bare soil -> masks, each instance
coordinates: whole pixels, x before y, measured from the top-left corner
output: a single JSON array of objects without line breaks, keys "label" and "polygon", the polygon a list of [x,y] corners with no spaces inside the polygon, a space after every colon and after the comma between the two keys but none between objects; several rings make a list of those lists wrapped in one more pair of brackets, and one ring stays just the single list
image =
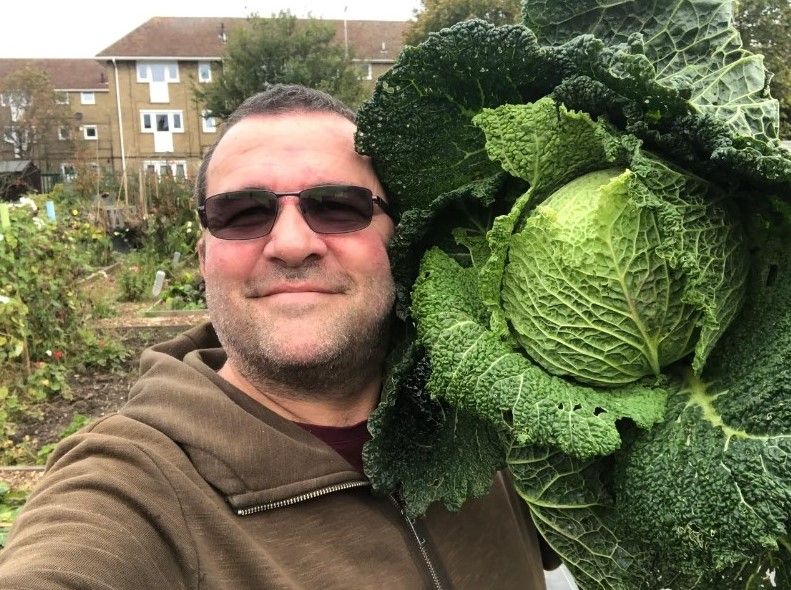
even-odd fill
[{"label": "bare soil", "polygon": [[[205,313],[199,312],[146,318],[142,314],[143,304],[120,304],[118,316],[98,321],[101,327],[124,344],[130,354],[119,369],[88,368],[69,377],[70,399],[58,397],[36,406],[36,412],[19,424],[13,441],[24,446],[32,457],[44,445],[60,440],[64,431],[76,415],[82,415],[94,420],[115,412],[126,402],[130,388],[137,379],[140,353],[149,346],[169,339],[206,319]],[[29,489],[41,475],[42,468],[29,465],[0,467],[0,482],[5,482],[15,489]]]}]

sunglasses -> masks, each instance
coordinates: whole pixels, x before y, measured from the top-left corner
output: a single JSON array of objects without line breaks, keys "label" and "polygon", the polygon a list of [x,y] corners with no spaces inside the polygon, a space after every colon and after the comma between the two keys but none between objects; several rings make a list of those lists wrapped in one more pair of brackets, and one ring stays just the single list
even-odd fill
[{"label": "sunglasses", "polygon": [[386,202],[366,188],[348,185],[322,185],[295,192],[279,193],[261,189],[252,189],[222,193],[209,197],[197,208],[201,223],[213,236],[227,240],[244,240],[262,237],[270,233],[276,221],[279,212],[278,199],[285,196],[298,196],[300,212],[311,231],[322,234],[340,234],[358,231],[369,226],[373,218],[374,204],[378,205],[386,214],[390,214]]}]

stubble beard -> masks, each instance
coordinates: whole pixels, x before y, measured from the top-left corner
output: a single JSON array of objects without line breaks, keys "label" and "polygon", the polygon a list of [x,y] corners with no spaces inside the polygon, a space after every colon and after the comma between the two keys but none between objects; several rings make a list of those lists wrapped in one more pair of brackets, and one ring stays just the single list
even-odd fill
[{"label": "stubble beard", "polygon": [[349,308],[334,317],[328,317],[322,325],[315,326],[315,340],[321,344],[311,348],[310,354],[289,350],[277,341],[277,331],[268,327],[266,318],[254,317],[249,309],[241,309],[222,288],[207,282],[206,297],[211,319],[219,340],[235,369],[254,387],[262,392],[295,399],[343,399],[353,396],[380,374],[388,346],[394,297],[394,287],[391,281],[368,293],[371,298],[363,308]]}]

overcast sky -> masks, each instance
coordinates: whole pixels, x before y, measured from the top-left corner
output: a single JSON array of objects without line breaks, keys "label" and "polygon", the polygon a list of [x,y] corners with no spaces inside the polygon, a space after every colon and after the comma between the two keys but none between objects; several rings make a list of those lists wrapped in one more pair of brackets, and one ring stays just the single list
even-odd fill
[{"label": "overcast sky", "polygon": [[288,10],[297,16],[304,17],[309,15],[320,18],[343,19],[346,6],[346,17],[351,20],[409,20],[421,4],[420,0],[195,0],[120,0],[100,2],[93,0],[2,0],[0,7],[0,21],[3,25],[0,35],[0,58],[25,57],[92,57],[153,16],[218,16],[243,17],[255,12],[264,17],[281,10]]}]

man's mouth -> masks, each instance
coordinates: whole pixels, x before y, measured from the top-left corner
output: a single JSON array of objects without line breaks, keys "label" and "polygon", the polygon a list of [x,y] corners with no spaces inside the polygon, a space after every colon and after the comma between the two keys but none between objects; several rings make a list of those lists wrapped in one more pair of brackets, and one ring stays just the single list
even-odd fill
[{"label": "man's mouth", "polygon": [[339,289],[317,284],[307,283],[291,283],[287,284],[275,285],[264,290],[261,296],[265,297],[274,295],[285,294],[316,293],[319,294],[336,294],[340,292]]}]

